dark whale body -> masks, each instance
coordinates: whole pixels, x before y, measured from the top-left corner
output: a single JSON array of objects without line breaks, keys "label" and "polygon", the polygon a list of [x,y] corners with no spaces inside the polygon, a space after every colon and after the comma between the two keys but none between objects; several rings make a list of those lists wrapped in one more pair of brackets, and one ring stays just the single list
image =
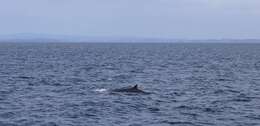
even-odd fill
[{"label": "dark whale body", "polygon": [[119,92],[128,93],[132,93],[147,94],[151,94],[149,93],[144,91],[138,88],[138,85],[136,85],[132,87],[128,87],[116,89],[112,90],[112,92]]}]

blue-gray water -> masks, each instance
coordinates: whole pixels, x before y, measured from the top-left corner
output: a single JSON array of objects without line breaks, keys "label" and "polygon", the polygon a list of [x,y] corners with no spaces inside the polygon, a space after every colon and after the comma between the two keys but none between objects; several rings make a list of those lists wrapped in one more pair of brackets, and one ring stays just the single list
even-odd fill
[{"label": "blue-gray water", "polygon": [[[50,43],[46,44],[42,43],[0,43],[0,126],[7,126],[125,126],[166,126],[170,125],[183,126],[260,126],[260,44],[88,44]],[[101,91],[104,89],[111,89],[133,85],[138,83],[143,90],[152,93],[148,95],[136,94],[112,94],[106,91]]]}]

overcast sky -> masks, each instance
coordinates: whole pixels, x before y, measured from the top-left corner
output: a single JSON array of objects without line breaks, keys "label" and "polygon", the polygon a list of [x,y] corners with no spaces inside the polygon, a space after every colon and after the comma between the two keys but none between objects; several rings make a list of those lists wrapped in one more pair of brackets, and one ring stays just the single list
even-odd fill
[{"label": "overcast sky", "polygon": [[199,38],[260,38],[260,0],[0,0],[0,34],[29,33],[37,33],[67,35],[105,36],[124,37],[151,37],[196,39]]}]

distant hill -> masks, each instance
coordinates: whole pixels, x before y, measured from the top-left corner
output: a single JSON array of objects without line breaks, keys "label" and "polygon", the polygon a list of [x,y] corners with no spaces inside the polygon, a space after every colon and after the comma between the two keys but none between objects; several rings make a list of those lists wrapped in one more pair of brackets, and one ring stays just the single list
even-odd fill
[{"label": "distant hill", "polygon": [[42,34],[38,34],[22,33],[22,34],[2,35],[0,35],[0,42],[117,42],[139,42],[154,43],[158,42],[171,43],[260,43],[260,39],[177,39],[157,38],[148,38],[128,37],[100,37],[80,36],[60,35]]},{"label": "distant hill", "polygon": [[58,35],[40,34],[15,34],[11,35],[0,35],[0,42],[176,42],[177,40],[173,39],[169,39],[151,38],[146,38],[128,37],[98,37],[82,36],[78,36],[62,35]]}]

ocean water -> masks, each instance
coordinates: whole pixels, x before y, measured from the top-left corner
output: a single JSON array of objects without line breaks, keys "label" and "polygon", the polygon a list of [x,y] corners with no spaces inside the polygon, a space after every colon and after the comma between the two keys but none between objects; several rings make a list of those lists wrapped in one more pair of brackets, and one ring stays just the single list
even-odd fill
[{"label": "ocean water", "polygon": [[[260,44],[103,44],[65,43],[0,43],[0,126],[172,126],[260,126]],[[138,94],[126,94],[122,93],[112,94],[108,90],[133,85],[138,84],[142,90],[152,93],[148,95]]]}]

